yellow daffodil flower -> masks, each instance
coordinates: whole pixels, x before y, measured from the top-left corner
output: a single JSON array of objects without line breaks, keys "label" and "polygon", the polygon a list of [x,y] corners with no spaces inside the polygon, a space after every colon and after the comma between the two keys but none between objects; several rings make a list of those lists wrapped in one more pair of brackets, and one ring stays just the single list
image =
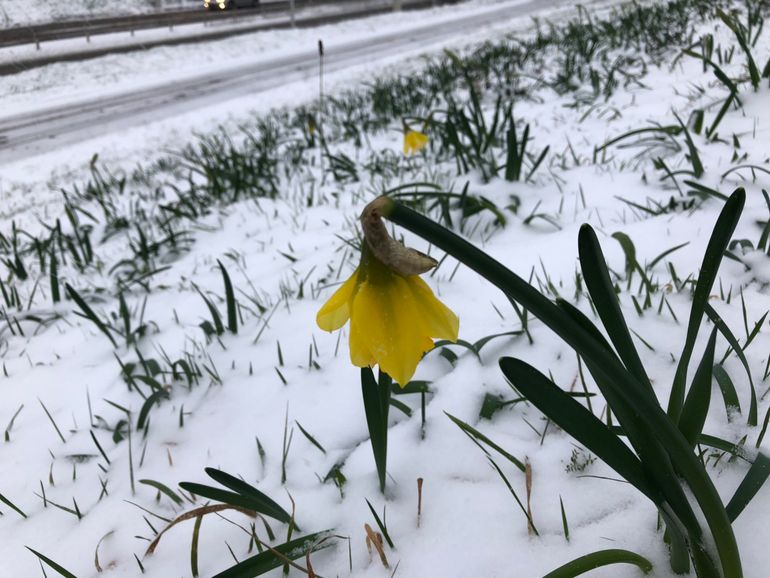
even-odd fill
[{"label": "yellow daffodil flower", "polygon": [[410,381],[423,354],[433,348],[433,338],[456,341],[459,329],[459,318],[436,298],[429,286],[417,275],[401,275],[382,263],[369,251],[364,243],[361,261],[355,272],[331,297],[317,313],[317,324],[322,330],[331,331],[339,329],[350,319],[350,349],[351,363],[360,367],[377,365],[403,387]]},{"label": "yellow daffodil flower", "polygon": [[403,125],[404,138],[403,143],[403,153],[407,155],[418,152],[426,146],[430,138],[424,133],[411,129],[409,125],[404,121],[402,121]]}]

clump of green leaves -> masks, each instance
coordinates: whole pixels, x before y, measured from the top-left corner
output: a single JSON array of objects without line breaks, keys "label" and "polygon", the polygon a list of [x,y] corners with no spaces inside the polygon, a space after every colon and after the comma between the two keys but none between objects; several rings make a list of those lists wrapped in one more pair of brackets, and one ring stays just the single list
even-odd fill
[{"label": "clump of green leaves", "polygon": [[[745,202],[745,192],[740,188],[729,197],[717,221],[708,244],[693,297],[687,336],[675,375],[667,412],[660,405],[625,321],[595,233],[589,225],[581,227],[578,244],[582,274],[609,341],[583,313],[564,300],[551,301],[504,266],[443,227],[394,202],[388,216],[394,222],[414,232],[474,270],[528,310],[564,340],[581,357],[618,422],[619,427],[610,427],[532,366],[519,359],[502,358],[499,365],[507,379],[528,400],[575,439],[612,468],[654,503],[666,525],[666,537],[671,549],[671,569],[678,574],[688,572],[692,564],[698,577],[722,576],[736,578],[743,576],[739,552],[731,523],[755,495],[770,474],[770,459],[759,453],[739,490],[727,506],[723,503],[694,448],[702,440],[703,428],[711,399],[712,370],[717,332],[714,328],[688,390],[687,385],[688,368],[708,304],[708,299],[723,255],[728,246]],[[696,503],[687,499],[690,492]],[[627,437],[630,447],[621,440]]]}]

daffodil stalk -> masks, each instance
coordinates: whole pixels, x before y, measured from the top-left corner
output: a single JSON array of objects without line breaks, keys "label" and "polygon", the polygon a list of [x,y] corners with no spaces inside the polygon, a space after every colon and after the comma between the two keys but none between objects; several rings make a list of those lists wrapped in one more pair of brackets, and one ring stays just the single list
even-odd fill
[{"label": "daffodil stalk", "polygon": [[380,371],[376,380],[371,367],[363,367],[361,371],[361,383],[365,414],[374,458],[377,470],[380,491],[384,493],[386,484],[387,450],[388,442],[388,420],[391,394],[392,380],[387,373]]}]

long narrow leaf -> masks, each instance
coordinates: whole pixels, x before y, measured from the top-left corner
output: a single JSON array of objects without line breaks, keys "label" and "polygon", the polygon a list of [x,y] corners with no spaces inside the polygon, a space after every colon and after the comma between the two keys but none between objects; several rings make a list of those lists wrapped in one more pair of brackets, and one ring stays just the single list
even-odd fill
[{"label": "long narrow leaf", "polygon": [[636,565],[646,574],[653,570],[653,564],[645,558],[635,553],[626,550],[616,549],[610,549],[594,552],[576,559],[545,575],[544,578],[573,578],[597,568],[609,565],[623,563]]},{"label": "long narrow leaf", "polygon": [[290,514],[277,503],[262,492],[250,484],[223,471],[213,468],[205,468],[206,474],[217,482],[241,495],[246,496],[255,503],[260,504],[259,512],[270,516],[284,523],[288,523],[292,520]]},{"label": "long narrow leaf", "polygon": [[594,230],[589,225],[583,225],[580,229],[578,240],[578,247],[581,270],[585,279],[587,288],[601,320],[611,340],[624,364],[640,383],[646,386],[646,390],[652,397],[654,394],[649,379],[633,342],[624,318],[608,272],[603,254]]},{"label": "long narrow leaf", "polygon": [[54,570],[60,575],[66,578],[77,578],[75,575],[64,568],[60,565],[44,555],[29,547],[25,545],[25,547],[47,565]]},{"label": "long narrow leaf", "polygon": [[746,372],[749,381],[750,391],[750,405],[747,423],[751,426],[756,426],[758,421],[758,403],[754,383],[749,365],[742,348],[732,332],[724,321],[714,309],[711,305],[707,303],[705,308],[705,312],[728,342],[738,357]]},{"label": "long narrow leaf", "polygon": [[2,494],[0,494],[0,501],[12,509],[25,519],[27,518],[27,515],[19,508],[9,500]]},{"label": "long narrow leaf", "polygon": [[736,412],[741,413],[741,408],[736,389],[731,378],[722,365],[718,364],[713,367],[713,374],[720,388],[724,402],[726,412],[729,421],[732,412]]},{"label": "long narrow leaf", "polygon": [[460,429],[474,440],[482,443],[488,446],[497,452],[518,468],[521,472],[525,472],[526,468],[524,463],[505,450],[486,436],[465,422],[454,416],[446,412],[445,413]]},{"label": "long narrow leaf", "polygon": [[[601,368],[601,366],[590,360],[586,360],[586,366],[619,421],[641,461],[643,469],[653,480],[680,521],[695,535],[699,535],[701,530],[694,512],[681,486],[668,454],[662,444],[654,437],[649,425],[639,414],[637,410],[615,391],[614,383]],[[569,303],[560,300],[556,303],[579,324],[616,359],[609,344],[585,315]],[[639,393],[644,395],[644,388],[640,385]],[[651,397],[652,401],[657,405],[657,398]]]},{"label": "long narrow leaf", "polygon": [[204,301],[208,309],[214,324],[214,328],[217,335],[222,335],[224,332],[224,326],[220,314],[216,307],[200,288],[195,284],[193,282],[193,286]]},{"label": "long narrow leaf", "polygon": [[625,479],[656,503],[660,503],[661,497],[650,485],[639,460],[618,437],[609,430],[607,426],[535,368],[518,359],[504,357],[499,362],[503,374],[526,398],[550,419],[610,466]]},{"label": "long narrow leaf", "polygon": [[[666,448],[682,477],[688,484],[706,519],[719,555],[724,578],[740,578],[742,574],[740,558],[734,534],[718,493],[707,473],[679,431],[659,407],[637,391],[635,387],[620,387],[623,382],[634,379],[617,360],[541,293],[507,268],[465,240],[405,206],[386,200],[383,213],[392,221],[417,234],[438,248],[449,253],[503,291],[509,297],[515,300],[554,331],[571,347],[586,360],[590,359],[604,371],[615,389],[629,404],[633,405],[648,424],[652,433]],[[738,188],[723,210],[721,229],[733,227],[744,201],[745,192]],[[678,417],[684,400],[682,395],[677,412]],[[706,260],[712,270],[714,264]],[[702,271],[701,282],[705,278]]]},{"label": "long narrow leaf", "polygon": [[702,262],[691,309],[686,339],[675,375],[669,400],[668,414],[676,424],[679,420],[684,402],[687,372],[700,325],[708,303],[708,299],[724,253],[727,248],[745,203],[745,192],[743,188],[738,188],[729,198],[723,208],[715,225]]},{"label": "long narrow leaf", "polygon": [[[179,486],[183,489],[199,496],[241,508],[254,511],[263,515],[275,518],[276,512],[269,508],[265,509],[263,502],[244,495],[201,484],[188,482],[180,482]],[[280,514],[282,519],[276,518],[280,521],[287,522],[284,516]]]},{"label": "long narrow leaf", "polygon": [[222,274],[224,284],[227,313],[228,323],[228,329],[231,333],[236,334],[238,333],[238,325],[237,306],[234,294],[233,286],[228,273],[226,269],[220,260],[217,260],[218,265]]},{"label": "long narrow leaf", "polygon": [[97,327],[110,341],[115,348],[118,348],[117,343],[110,330],[105,324],[74,288],[68,284],[65,284],[65,288],[68,296],[76,303],[81,310],[80,315],[81,316],[93,322]]},{"label": "long narrow leaf", "polygon": [[161,483],[154,480],[146,479],[140,479],[139,483],[152,487],[159,491],[160,493],[164,494],[176,504],[178,505],[182,505],[183,501],[181,497],[167,486]]},{"label": "long narrow leaf", "polygon": [[140,411],[137,421],[137,430],[142,430],[145,426],[151,410],[154,405],[165,399],[169,399],[169,393],[164,389],[156,391],[145,400]]},{"label": "long narrow leaf", "polygon": [[679,423],[679,428],[692,447],[696,445],[698,436],[702,433],[711,400],[712,374],[714,362],[714,354],[716,341],[717,329],[714,327],[702,359],[694,376],[692,385],[685,401]]},{"label": "long narrow leaf", "polygon": [[361,368],[361,383],[365,414],[379,481],[380,489],[384,492],[386,479],[387,445],[387,406],[383,407],[381,399],[382,393],[372,371],[369,367]]},{"label": "long narrow leaf", "polygon": [[217,574],[212,578],[253,578],[264,574],[285,564],[287,560],[295,560],[306,557],[310,553],[331,546],[332,542],[324,540],[331,537],[330,531],[326,531],[305,536],[268,549]]},{"label": "long narrow leaf", "polygon": [[740,514],[746,507],[770,476],[770,458],[760,451],[749,470],[726,507],[728,515],[731,521],[735,521]]}]

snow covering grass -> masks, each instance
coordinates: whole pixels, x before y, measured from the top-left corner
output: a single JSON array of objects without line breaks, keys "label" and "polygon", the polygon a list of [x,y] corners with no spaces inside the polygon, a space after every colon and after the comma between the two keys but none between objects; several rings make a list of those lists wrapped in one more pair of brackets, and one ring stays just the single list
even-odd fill
[{"label": "snow covering grass", "polygon": [[[274,111],[232,130],[202,136],[179,151],[134,169],[104,167],[95,156],[89,181],[66,187],[61,214],[4,228],[0,241],[3,272],[0,288],[4,442],[0,447],[4,571],[10,576],[61,575],[151,576],[214,575],[256,554],[277,576],[288,555],[298,576],[541,576],[579,556],[608,548],[633,551],[651,563],[657,576],[672,575],[662,524],[654,506],[603,461],[588,441],[578,442],[540,412],[549,402],[524,399],[536,376],[515,389],[508,385],[496,360],[512,355],[539,369],[597,418],[616,426],[622,413],[609,411],[586,353],[580,358],[523,304],[513,302],[468,267],[399,227],[393,231],[440,261],[426,280],[461,319],[459,344],[440,344],[424,358],[411,385],[391,391],[387,491],[381,495],[360,394],[360,371],[349,364],[346,328],[331,336],[315,328],[315,312],[358,263],[357,215],[371,199],[386,192],[472,242],[531,283],[543,296],[572,304],[598,325],[602,306],[577,260],[580,224],[591,223],[607,258],[610,279],[656,399],[667,407],[694,304],[708,302],[723,323],[704,371],[711,400],[693,458],[727,503],[770,439],[766,437],[770,339],[767,332],[768,238],[768,86],[770,42],[759,10],[720,20],[711,2],[680,0],[661,7],[633,7],[606,17],[585,13],[565,26],[539,22],[531,33],[428,60],[421,70],[375,81],[295,109]],[[733,524],[745,576],[761,578],[770,564],[764,533],[770,496],[764,487]],[[746,206],[712,288],[703,294],[702,257],[726,198],[739,186],[747,191]],[[402,121],[429,134],[429,145],[416,155],[401,154]],[[704,321],[693,344],[693,375],[714,324]],[[592,572],[594,576],[637,577],[638,567],[623,563]],[[306,555],[305,535],[319,551]],[[718,561],[707,531],[706,550]]]}]

